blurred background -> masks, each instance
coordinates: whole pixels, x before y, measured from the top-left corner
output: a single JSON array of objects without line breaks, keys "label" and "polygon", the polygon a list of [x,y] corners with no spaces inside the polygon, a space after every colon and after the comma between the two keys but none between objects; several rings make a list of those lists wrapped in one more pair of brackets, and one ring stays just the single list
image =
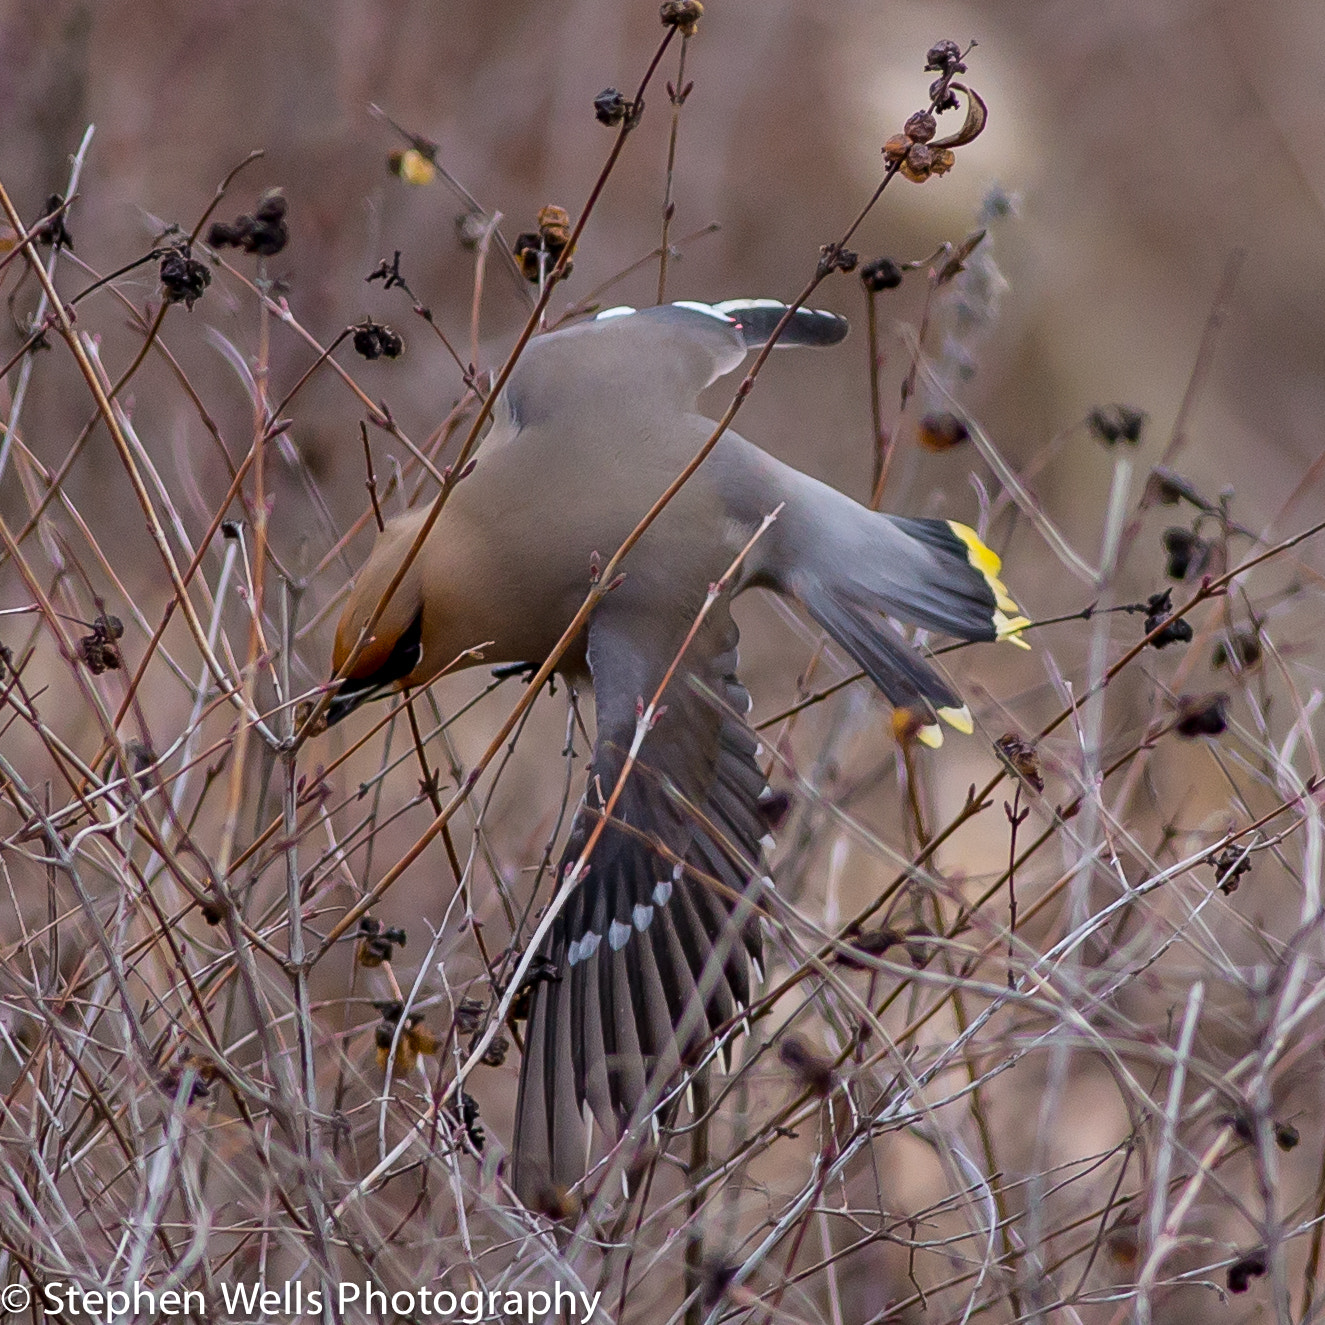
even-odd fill
[{"label": "blurred background", "polygon": [[[1325,7],[1307,0],[944,3],[712,0],[687,51],[675,170],[669,298],[794,297],[880,180],[882,144],[926,98],[925,51],[938,39],[977,40],[966,77],[989,105],[989,126],[945,178],[893,183],[852,241],[863,259],[919,260],[987,226],[969,274],[935,301],[925,344],[939,377],[979,422],[1085,561],[1096,566],[1117,459],[1082,422],[1093,407],[1121,402],[1149,416],[1132,468],[1129,511],[1161,455],[1211,501],[1228,491],[1236,521],[1271,542],[1307,526],[1325,510],[1325,224]],[[438,159],[512,240],[550,202],[578,215],[613,140],[592,114],[593,97],[610,85],[630,95],[661,35],[653,0],[219,1],[203,7],[156,0],[0,0],[0,181],[27,220],[63,185],[86,126],[95,126],[70,224],[76,259],[105,274],[143,254],[170,222],[190,230],[229,170],[260,148],[217,212],[229,219],[274,185],[288,195],[291,243],[267,265],[296,319],[323,344],[369,313],[402,333],[408,348],[399,361],[341,360],[413,439],[428,438],[464,390],[456,365],[402,293],[364,279],[397,249],[408,286],[467,359],[475,260],[456,230],[468,207],[441,179],[415,188],[388,173],[387,153],[407,145],[369,106],[436,144]],[[288,438],[300,465],[273,460],[272,547],[309,584],[295,681],[308,688],[325,678],[331,627],[319,618],[368,551],[367,532],[323,563],[328,547],[364,510],[363,406],[325,371],[303,389]],[[873,455],[864,293],[856,276],[836,275],[813,298],[852,319],[853,335],[835,352],[777,357],[742,411],[738,429],[775,453],[865,501]],[[898,441],[883,508],[978,521],[998,487],[969,444],[936,454],[916,446],[916,422],[945,403],[926,382],[903,414],[898,393],[926,300],[924,265],[880,300],[883,416]],[[670,52],[551,309],[555,317],[659,244],[675,52]],[[986,648],[959,655],[952,666],[987,736],[1039,727],[1085,673],[1091,633],[1079,624],[1048,628],[1031,654]],[[854,693],[809,714],[784,751],[820,788],[853,787],[852,812],[904,850],[908,816],[895,794],[869,795],[895,756],[872,700]],[[251,443],[252,405],[224,343],[251,357],[260,335],[252,298],[221,278],[191,312],[171,309],[166,337],[236,461]],[[1122,571],[1104,591],[1071,575],[1004,503],[989,530],[1016,595],[1033,618],[1076,611],[1102,595],[1131,603],[1165,587],[1161,512],[1129,523]],[[123,402],[197,538],[228,479],[224,459],[164,361],[145,362]],[[556,819],[564,710],[542,704],[488,811],[498,853],[484,864],[517,887]],[[63,486],[113,555],[124,585],[154,619],[170,595],[118,460],[99,428]],[[790,892],[848,916],[893,875],[895,864],[805,817],[797,821]],[[1216,766],[1161,753],[1135,790],[1134,828],[1156,840],[1224,825],[1229,786]],[[816,636],[765,602],[742,604],[743,672],[762,718],[793,702]],[[52,470],[92,414],[89,397],[39,361],[24,409],[23,444]],[[530,308],[529,291],[495,254],[487,266],[477,367],[498,367]],[[952,740],[934,763],[925,794],[938,823],[995,767],[987,743]],[[1065,1155],[1116,1143],[1126,1121],[1083,1069],[1063,1114]],[[1288,602],[1265,609],[1303,695],[1321,682],[1318,621]],[[948,879],[988,877],[1007,853],[1003,820],[957,836],[938,858]],[[79,307],[114,377],[142,343],[108,292]],[[1031,1164],[1038,1065],[1000,1103],[1008,1165]],[[188,714],[190,694],[166,682],[145,694],[138,736],[161,749]],[[901,1143],[888,1198],[903,1211],[939,1198],[945,1179]],[[865,1319],[907,1292],[904,1257],[879,1254],[887,1276],[854,1278],[848,1319]],[[1111,693],[1105,745],[1147,720],[1156,692],[1147,671]],[[271,327],[271,394],[282,397],[316,356],[294,333]],[[442,917],[432,855],[391,894],[391,913]],[[511,701],[503,691],[453,734],[461,766],[479,753]],[[9,272],[0,355],[18,351],[36,294]],[[1061,799],[1082,756],[1066,727],[1044,751]],[[493,1132],[507,1137],[513,1067],[480,1090]],[[656,261],[611,286],[605,304],[654,302]],[[0,483],[0,514],[16,528],[30,508],[14,461]],[[427,823],[419,811],[380,833],[378,870]],[[139,309],[161,297],[153,263],[117,283]],[[72,705],[61,716],[69,742],[97,743],[93,718]],[[1281,577],[1316,588],[1323,558],[1310,546]],[[0,571],[0,608],[28,601],[9,566]],[[4,739],[36,771],[45,755],[18,729]],[[373,431],[379,478],[405,454]],[[444,711],[479,687],[465,679],[438,689]],[[1249,1002],[1231,989],[1225,1010],[1232,1038]],[[340,775],[343,790],[377,766],[371,752]],[[1139,638],[1139,620],[1117,617],[1112,644]],[[72,294],[90,278],[64,262],[59,285]],[[52,657],[51,696],[76,693]],[[344,747],[339,730],[308,758],[323,761]],[[1258,940],[1238,930],[1228,951],[1259,953]],[[847,674],[831,657],[808,688]],[[1168,989],[1136,1014],[1164,1019]],[[730,400],[731,380],[710,391],[713,413]],[[1199,1297],[1165,1319],[1202,1319]],[[1191,666],[1211,684],[1208,653]],[[315,519],[307,479],[326,505]]]}]

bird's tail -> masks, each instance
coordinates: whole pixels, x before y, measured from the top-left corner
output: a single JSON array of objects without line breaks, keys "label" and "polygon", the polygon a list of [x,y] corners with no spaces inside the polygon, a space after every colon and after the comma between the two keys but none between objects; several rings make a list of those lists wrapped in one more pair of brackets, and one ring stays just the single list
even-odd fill
[{"label": "bird's tail", "polygon": [[861,667],[895,708],[907,710],[919,723],[918,739],[933,747],[942,743],[940,719],[962,732],[972,731],[972,718],[956,691],[884,617],[969,640],[1008,639],[1026,648],[1019,632],[1029,624],[999,578],[1000,561],[971,528],[953,521],[896,517],[871,511],[810,479],[812,500],[798,504],[787,529],[801,549],[784,582],[812,616]]}]

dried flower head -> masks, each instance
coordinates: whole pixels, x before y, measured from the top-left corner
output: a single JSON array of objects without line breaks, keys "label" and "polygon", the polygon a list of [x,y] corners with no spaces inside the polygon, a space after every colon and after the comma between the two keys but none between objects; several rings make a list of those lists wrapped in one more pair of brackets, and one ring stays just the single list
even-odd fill
[{"label": "dried flower head", "polygon": [[537,985],[544,982],[558,982],[561,977],[560,971],[556,964],[545,956],[537,955],[530,967],[524,983],[511,1004],[510,1015],[513,1020],[524,1020],[528,1018],[533,992]]},{"label": "dried flower head", "polygon": [[[571,227],[569,215],[563,207],[550,204],[543,207],[538,214],[538,231],[519,234],[511,249],[523,276],[532,283],[538,283],[553,269],[562,258],[570,241]],[[569,275],[572,269],[571,261],[565,261],[562,275]]]},{"label": "dried flower head", "polygon": [[860,259],[857,252],[834,242],[821,246],[818,268],[822,276],[837,271],[849,273],[855,270]]},{"label": "dried flower head", "polygon": [[560,252],[569,242],[571,230],[570,218],[566,209],[554,204],[549,204],[540,209],[537,219],[539,233],[550,253],[560,256]]}]

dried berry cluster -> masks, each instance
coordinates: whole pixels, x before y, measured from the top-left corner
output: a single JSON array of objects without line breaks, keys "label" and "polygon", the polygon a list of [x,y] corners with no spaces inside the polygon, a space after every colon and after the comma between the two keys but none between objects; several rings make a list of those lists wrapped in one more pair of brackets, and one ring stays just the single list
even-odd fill
[{"label": "dried berry cluster", "polygon": [[[946,174],[955,164],[954,150],[971,142],[982,132],[987,120],[987,106],[971,88],[954,81],[955,75],[966,70],[958,43],[946,40],[935,45],[927,54],[926,71],[938,71],[940,76],[930,87],[930,107],[908,117],[901,133],[889,138],[882,149],[888,166],[915,183],[923,183],[932,176]],[[966,119],[959,132],[937,140],[937,115],[959,106],[956,90],[962,91],[969,100]]]},{"label": "dried berry cluster", "polygon": [[253,214],[241,214],[232,223],[214,222],[208,231],[207,242],[212,248],[235,247],[247,253],[273,257],[286,246],[289,237],[286,219],[288,204],[283,191],[273,188],[262,195]]}]

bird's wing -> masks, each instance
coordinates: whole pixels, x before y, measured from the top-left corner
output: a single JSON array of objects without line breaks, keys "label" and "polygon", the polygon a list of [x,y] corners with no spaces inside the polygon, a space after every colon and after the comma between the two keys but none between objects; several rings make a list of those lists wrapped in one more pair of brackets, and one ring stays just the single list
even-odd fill
[{"label": "bird's wing", "polygon": [[[756,763],[757,742],[741,718],[750,702],[735,673],[737,633],[724,601],[719,601],[692,642],[661,701],[667,707],[644,737],[638,757],[581,879],[556,920],[542,951],[552,975],[533,988],[517,1110],[514,1186],[526,1202],[536,1202],[544,1188],[570,1188],[585,1174],[586,1105],[612,1140],[650,1114],[683,1065],[693,1065],[709,1038],[732,1021],[749,1000],[750,959],[760,959],[760,932],[753,908],[767,819],[768,786]],[[595,687],[597,737],[586,797],[574,823],[557,878],[562,880],[579,859],[626,762],[642,704],[648,704],[681,642],[659,626],[659,617],[607,600],[590,623],[588,654]]]},{"label": "bird's wing", "polygon": [[[643,411],[691,411],[700,392],[717,378],[735,369],[750,351],[765,344],[787,309],[774,300],[734,300],[719,304],[675,303],[638,310],[626,308],[609,310],[588,321],[534,338],[527,346],[505,389],[506,404],[517,425],[529,426],[590,407],[598,390],[618,398],[624,393]],[[839,343],[846,336],[849,324],[835,313],[798,308],[779,339],[778,346],[825,346]]]}]

